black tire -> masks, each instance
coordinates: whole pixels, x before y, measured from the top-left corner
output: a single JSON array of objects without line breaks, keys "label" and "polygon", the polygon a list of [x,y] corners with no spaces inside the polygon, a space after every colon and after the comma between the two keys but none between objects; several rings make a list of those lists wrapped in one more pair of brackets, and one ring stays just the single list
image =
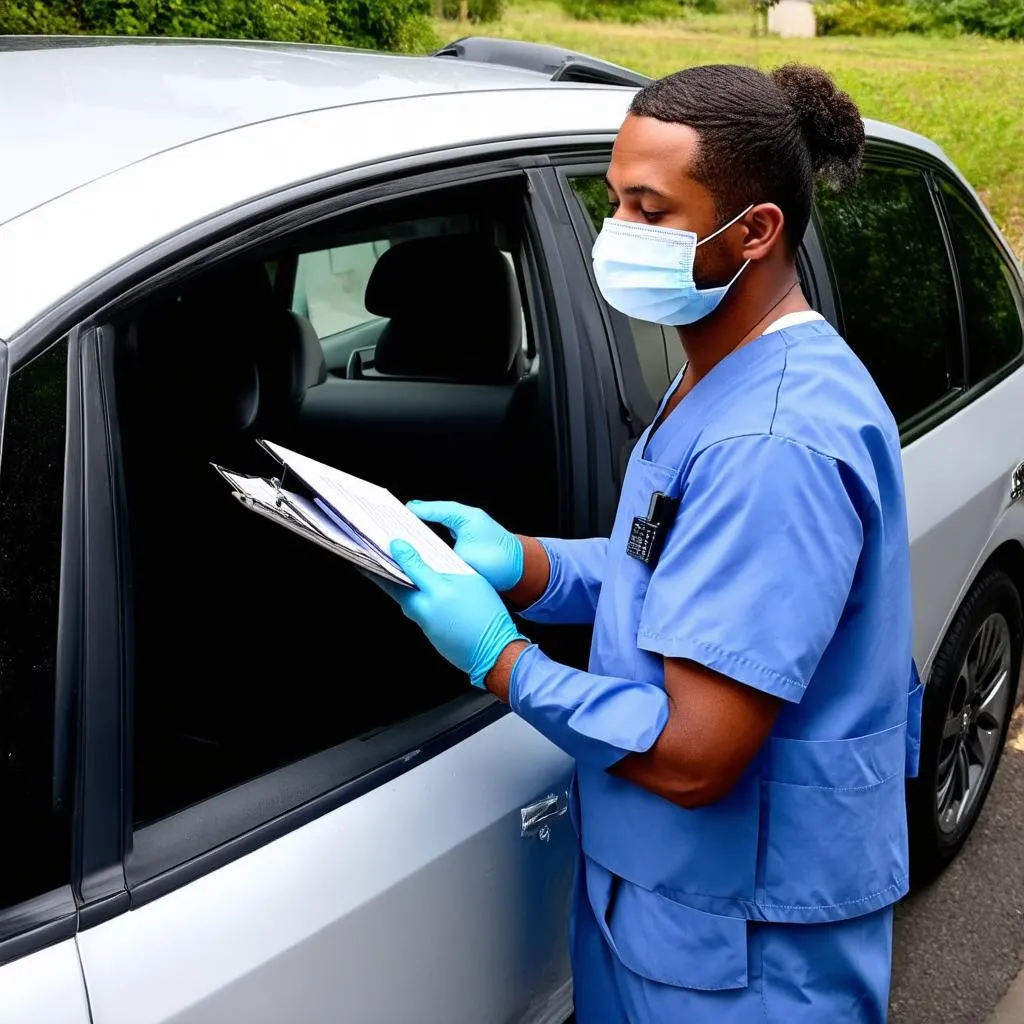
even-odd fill
[{"label": "black tire", "polygon": [[[934,662],[924,697],[919,777],[908,782],[908,817],[910,828],[911,878],[914,888],[929,883],[952,861],[967,839],[986,800],[1001,756],[1014,707],[1020,671],[1024,630],[1020,595],[1010,578],[999,569],[989,570],[977,581],[957,613]],[[993,713],[978,707],[988,683],[985,679],[985,651],[994,650],[1004,640],[1008,641],[1009,677],[990,702]],[[974,767],[977,771],[976,781],[969,786],[970,797],[957,803],[955,796]],[[992,661],[992,681],[1002,676],[1002,657]],[[968,670],[969,654],[979,671]],[[947,726],[960,732],[947,736]],[[989,750],[987,760],[978,752]],[[1003,693],[1008,692],[1003,711]],[[950,784],[940,790],[940,781]],[[975,755],[980,763],[970,763]]]}]

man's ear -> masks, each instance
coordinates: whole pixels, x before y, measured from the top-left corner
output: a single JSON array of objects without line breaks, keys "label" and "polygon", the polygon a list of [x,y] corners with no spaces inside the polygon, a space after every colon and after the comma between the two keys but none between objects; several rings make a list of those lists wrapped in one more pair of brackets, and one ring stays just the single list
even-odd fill
[{"label": "man's ear", "polygon": [[747,230],[743,243],[743,260],[762,260],[783,243],[785,221],[783,212],[776,204],[764,203],[753,207],[742,219],[742,225]]}]

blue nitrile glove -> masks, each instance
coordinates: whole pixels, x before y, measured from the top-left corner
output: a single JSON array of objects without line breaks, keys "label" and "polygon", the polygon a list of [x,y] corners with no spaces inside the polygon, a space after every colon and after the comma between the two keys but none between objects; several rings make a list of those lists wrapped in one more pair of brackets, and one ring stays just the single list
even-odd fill
[{"label": "blue nitrile glove", "polygon": [[438,573],[425,564],[414,548],[404,541],[393,541],[390,548],[391,556],[417,589],[413,590],[385,584],[385,588],[398,602],[406,616],[418,624],[439,653],[459,669],[467,673],[473,685],[484,689],[484,679],[510,642],[527,639],[519,633],[502,601],[490,583],[480,575]]},{"label": "blue nitrile glove", "polygon": [[455,539],[454,550],[466,562],[479,573],[499,592],[509,591],[520,582],[524,569],[524,555],[522,543],[516,536],[501,526],[482,509],[450,501],[410,501],[407,506],[420,520],[441,524],[450,530]]}]

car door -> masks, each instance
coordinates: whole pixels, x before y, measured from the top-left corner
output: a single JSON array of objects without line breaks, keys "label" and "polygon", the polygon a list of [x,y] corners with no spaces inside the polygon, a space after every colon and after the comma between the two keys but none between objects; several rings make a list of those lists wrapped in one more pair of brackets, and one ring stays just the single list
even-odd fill
[{"label": "car door", "polygon": [[[259,763],[228,786],[206,765],[219,763],[201,731],[201,714],[159,771],[139,771],[141,738],[153,736],[152,723],[142,728],[140,707],[157,701],[171,718],[213,703],[219,679],[206,677],[198,624],[184,614],[166,632],[166,657],[194,663],[196,678],[152,678],[162,651],[140,663],[139,646],[153,642],[153,611],[138,602],[161,590],[161,579],[144,580],[146,550],[122,539],[120,594],[128,636],[114,622],[105,648],[125,650],[126,717],[108,705],[111,680],[88,690],[85,706],[115,717],[123,745],[136,754],[123,760],[123,822],[97,827],[79,940],[93,1023],[370,1020],[398,1024],[562,1021],[572,1008],[565,929],[575,845],[564,799],[571,767],[570,759],[487,695],[461,688],[457,696],[384,727],[372,728],[270,769]],[[140,464],[127,458],[134,429],[118,379],[118,361],[142,335],[130,309],[131,329],[115,318],[86,332],[91,370],[85,395],[91,423],[106,424],[86,445],[86,475],[97,494],[112,493],[110,510],[92,510],[128,533],[140,519],[130,483]],[[235,614],[213,607],[211,614],[224,614],[222,637],[227,651],[302,643],[326,644],[335,674],[323,687],[383,690],[415,686],[429,652],[396,622],[392,642],[369,649],[339,615],[330,636],[314,630],[253,637]],[[246,669],[227,681],[238,698],[270,701],[283,729],[330,734],[322,706],[295,707],[304,679],[260,677],[259,658],[245,657]],[[551,290],[540,227],[524,207],[524,288],[541,360],[561,367],[552,339],[559,310],[545,298]],[[264,603],[331,599],[332,590],[297,594],[270,553],[270,538],[259,553],[266,561]],[[214,518],[170,504],[160,522],[167,530],[215,529]],[[86,788],[85,820],[102,816],[111,794]],[[375,590],[363,584],[359,600],[392,615]],[[101,847],[128,840],[118,864],[103,858]],[[222,583],[198,565],[193,587]],[[167,503],[180,494],[181,477],[168,482]],[[395,184],[421,193],[426,183],[420,179]],[[262,233],[270,240],[278,226],[271,220]],[[224,588],[229,602],[249,597]],[[252,722],[252,712],[240,703],[239,715]],[[465,167],[437,183],[451,185]],[[285,239],[282,248],[309,250]],[[194,596],[182,588],[181,606]]]},{"label": "car door", "polygon": [[1013,473],[1024,451],[1019,440],[1024,430],[1020,375],[1011,373],[1021,360],[1019,277],[965,189],[915,150],[875,144],[857,187],[838,195],[822,192],[817,199],[817,215],[828,252],[846,339],[870,369],[896,417],[903,437],[915,604],[915,656],[925,672],[1010,500]]},{"label": "car door", "polygon": [[73,588],[77,516],[74,458],[68,460],[69,480],[65,482],[65,449],[75,451],[74,393],[68,390],[68,343],[65,338],[41,353],[12,353],[0,342],[0,391],[3,450],[0,462],[0,796],[4,835],[0,848],[0,1018],[7,1024],[89,1024],[89,1012],[75,938],[76,904],[72,889],[70,789],[73,767],[73,708],[66,698],[75,678],[75,662],[58,638],[73,639],[77,611]]}]

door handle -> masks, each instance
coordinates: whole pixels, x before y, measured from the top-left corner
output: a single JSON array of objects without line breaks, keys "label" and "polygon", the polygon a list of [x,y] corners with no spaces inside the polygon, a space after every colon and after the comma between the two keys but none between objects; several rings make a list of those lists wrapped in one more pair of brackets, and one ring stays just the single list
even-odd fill
[{"label": "door handle", "polygon": [[566,792],[558,794],[550,794],[538,801],[521,809],[522,837],[526,838],[535,837],[544,842],[550,841],[550,823],[568,812],[568,797]]},{"label": "door handle", "polygon": [[1016,466],[1011,477],[1011,491],[1010,496],[1011,502],[1018,502],[1024,495],[1024,461]]}]

